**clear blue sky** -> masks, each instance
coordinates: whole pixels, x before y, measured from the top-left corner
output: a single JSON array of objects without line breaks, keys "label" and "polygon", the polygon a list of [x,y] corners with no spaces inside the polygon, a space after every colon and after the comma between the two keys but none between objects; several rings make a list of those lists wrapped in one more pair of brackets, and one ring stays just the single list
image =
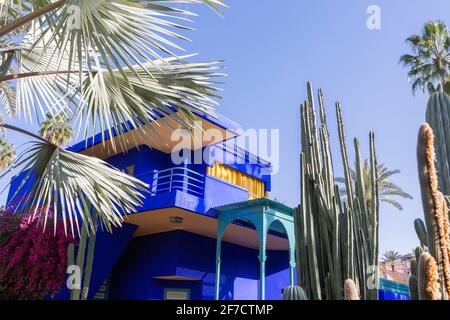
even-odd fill
[{"label": "clear blue sky", "polygon": [[[273,178],[273,194],[280,200],[292,206],[299,202],[299,105],[306,97],[305,85],[308,80],[312,81],[316,89],[320,87],[324,89],[334,149],[337,153],[336,127],[334,121],[334,102],[338,100],[342,102],[349,147],[352,146],[350,138],[359,137],[365,154],[368,154],[368,134],[371,129],[375,132],[378,160],[392,169],[401,169],[401,174],[394,177],[394,181],[414,196],[414,200],[403,200],[404,212],[387,206],[381,206],[381,251],[393,249],[406,253],[418,244],[412,221],[422,215],[415,154],[418,128],[424,120],[427,96],[419,94],[413,97],[404,70],[398,63],[399,56],[408,49],[404,41],[410,34],[419,32],[424,22],[430,19],[442,19],[450,25],[450,3],[446,0],[340,0],[225,0],[231,7],[224,11],[224,20],[217,16],[210,9],[197,6],[191,8],[200,14],[195,19],[196,32],[188,34],[193,42],[184,45],[188,52],[201,53],[196,59],[203,60],[224,59],[228,73],[219,112],[238,122],[245,128],[280,129],[281,142],[280,171]],[[381,8],[382,30],[371,31],[366,28],[366,8],[373,3]],[[25,140],[14,134],[9,134],[10,140],[19,144]]]}]

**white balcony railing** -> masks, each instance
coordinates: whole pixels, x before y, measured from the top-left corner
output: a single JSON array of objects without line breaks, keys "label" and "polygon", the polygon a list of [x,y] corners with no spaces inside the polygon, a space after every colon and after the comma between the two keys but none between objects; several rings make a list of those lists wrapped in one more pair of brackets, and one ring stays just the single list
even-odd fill
[{"label": "white balcony railing", "polygon": [[177,190],[189,193],[195,195],[199,196],[203,196],[204,192],[204,186],[205,176],[204,175],[190,169],[183,167],[173,167],[171,168],[155,171],[152,184],[151,191],[152,196]]}]

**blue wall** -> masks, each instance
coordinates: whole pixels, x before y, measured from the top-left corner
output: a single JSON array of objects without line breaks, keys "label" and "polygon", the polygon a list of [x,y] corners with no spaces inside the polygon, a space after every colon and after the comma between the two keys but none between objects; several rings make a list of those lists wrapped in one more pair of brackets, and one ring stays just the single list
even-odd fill
[{"label": "blue wall", "polygon": [[388,290],[379,290],[379,300],[411,300],[411,297],[408,295],[404,295],[399,293],[387,291]]},{"label": "blue wall", "polygon": [[[114,268],[109,295],[110,299],[163,299],[164,288],[191,288],[191,299],[214,299],[215,273],[215,260],[216,240],[187,232],[183,231],[175,231],[135,238],[134,238]],[[222,265],[220,298],[230,300],[235,298],[242,299],[257,299],[259,272],[258,250],[251,249],[224,242],[222,248]],[[267,274],[266,282],[268,299],[281,299],[281,289],[289,285],[288,252],[280,251],[267,251],[268,258],[266,266]],[[157,276],[178,276],[200,279],[202,281],[173,281],[152,279]]]},{"label": "blue wall", "polygon": [[94,259],[90,285],[89,298],[92,298],[98,290],[105,279],[112,271],[113,268],[119,258],[127,247],[134,234],[137,229],[136,225],[125,223],[124,222],[121,228],[114,228],[112,233],[106,232],[98,232],[96,238]]}]

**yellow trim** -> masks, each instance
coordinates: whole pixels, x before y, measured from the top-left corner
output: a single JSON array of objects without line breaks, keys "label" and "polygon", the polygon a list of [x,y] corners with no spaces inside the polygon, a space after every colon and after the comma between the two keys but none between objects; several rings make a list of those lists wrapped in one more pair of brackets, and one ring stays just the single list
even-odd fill
[{"label": "yellow trim", "polygon": [[207,174],[243,188],[247,189],[249,193],[249,200],[260,198],[269,196],[265,190],[265,186],[264,182],[251,176],[230,167],[226,165],[215,162],[214,167],[207,167]]}]

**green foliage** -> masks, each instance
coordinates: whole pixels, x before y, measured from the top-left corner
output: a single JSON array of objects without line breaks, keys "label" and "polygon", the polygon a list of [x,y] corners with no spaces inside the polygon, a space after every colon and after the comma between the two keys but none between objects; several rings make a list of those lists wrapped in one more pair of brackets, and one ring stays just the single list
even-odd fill
[{"label": "green foliage", "polygon": [[0,139],[0,172],[4,170],[14,161],[16,154],[15,150],[13,145],[4,140]]},{"label": "green foliage", "polygon": [[[332,159],[329,135],[322,93],[319,89],[318,105],[320,124],[316,118],[316,106],[311,85],[308,82],[308,99],[301,107],[301,202],[295,213],[297,252],[297,268],[299,283],[311,299],[321,299],[338,300],[344,298],[344,279],[354,279],[362,300],[375,300],[379,297],[375,283],[373,287],[366,287],[372,272],[378,272],[378,225],[379,217],[378,210],[379,202],[377,176],[377,166],[373,133],[370,134],[370,178],[368,182],[364,181],[359,143],[358,139],[354,139],[356,179],[352,179],[348,156],[340,104],[336,103],[336,108],[340,148],[347,196],[348,201],[343,201],[335,181],[334,165]],[[364,196],[368,187],[371,191],[370,202]]]},{"label": "green foliage", "polygon": [[47,113],[47,119],[41,125],[40,131],[40,135],[45,139],[51,143],[55,145],[60,146],[66,145],[68,141],[72,138],[72,129],[68,122],[68,117],[61,113],[54,115],[50,113]]},{"label": "green foliage", "polygon": [[428,21],[423,27],[421,35],[412,35],[406,41],[411,47],[413,54],[406,54],[401,56],[400,63],[409,68],[408,77],[412,82],[412,86],[413,92],[420,90],[432,93],[443,90],[448,78],[450,63],[450,55],[449,51],[450,45],[450,34],[444,22],[440,21]]},{"label": "green foliage", "polygon": [[[20,204],[17,212],[34,212],[34,208],[39,207],[45,208],[39,213],[46,222],[50,208],[54,208],[55,214],[59,214],[64,223],[65,232],[69,228],[72,235],[79,234],[80,224],[78,220],[80,216],[90,229],[94,231],[92,211],[99,212],[103,227],[108,231],[112,231],[112,226],[121,226],[125,214],[135,213],[137,207],[142,205],[144,196],[148,191],[147,184],[116,169],[102,160],[65,150],[52,144],[40,142],[28,142],[28,148],[17,158],[17,165],[25,174],[23,182],[31,176],[35,177],[35,182],[28,191],[27,195]],[[23,183],[16,188],[13,198],[28,186]]]},{"label": "green foliage", "polygon": [[[384,164],[380,164],[377,169],[378,173],[378,186],[379,200],[395,207],[400,210],[404,210],[402,206],[394,197],[406,198],[407,199],[412,199],[411,195],[403,191],[401,187],[390,181],[390,177],[396,174],[400,173],[400,170],[389,170]],[[365,159],[363,167],[363,178],[365,183],[366,189],[364,195],[367,203],[371,203],[371,199],[372,193],[370,181],[371,177],[371,172],[369,160]],[[351,169],[351,176],[353,180],[353,184],[356,185],[357,174],[356,174],[355,170]],[[345,178],[341,177],[335,179],[340,183],[345,184]],[[346,195],[346,191],[345,187],[340,189],[341,194],[344,196]]]},{"label": "green foliage", "polygon": [[[68,123],[78,126],[85,139],[101,130],[117,131],[120,148],[132,142],[137,146],[136,136],[145,137],[143,141],[159,139],[158,133],[148,125],[162,117],[169,117],[188,130],[195,125],[196,114],[214,115],[214,108],[217,104],[216,77],[222,76],[220,62],[188,62],[191,56],[180,57],[179,52],[184,50],[176,41],[188,41],[185,30],[192,30],[187,19],[195,14],[180,8],[179,4],[207,4],[217,12],[226,5],[220,0],[176,0],[164,1],[78,0],[56,1],[5,0],[0,2],[0,101],[8,115],[18,114],[28,121],[48,115],[41,128],[43,139],[31,132],[6,124],[0,126],[29,136],[40,141],[31,143],[13,166],[17,176],[29,169],[24,175],[30,184],[31,192],[25,202],[21,203],[20,211],[35,211],[37,205],[52,206],[60,202],[64,222],[73,230],[78,230],[85,221],[93,231],[92,208],[100,213],[100,220],[107,229],[121,224],[122,214],[131,212],[142,201],[145,184],[114,169],[97,159],[71,153],[61,148],[70,138],[73,129]],[[14,157],[9,144],[3,141],[0,145],[0,170],[9,165]],[[125,125],[127,130],[132,126],[136,133],[129,142],[122,134]],[[101,134],[101,139],[104,143],[108,135]],[[75,212],[79,213],[84,221],[79,221]],[[43,222],[46,217],[47,210],[43,210]],[[169,125],[167,121],[162,120],[162,124]]]},{"label": "green foliage", "polygon": [[399,252],[392,250],[388,250],[390,251],[387,251],[382,255],[382,259],[387,262],[394,262],[400,260],[402,256]]}]

